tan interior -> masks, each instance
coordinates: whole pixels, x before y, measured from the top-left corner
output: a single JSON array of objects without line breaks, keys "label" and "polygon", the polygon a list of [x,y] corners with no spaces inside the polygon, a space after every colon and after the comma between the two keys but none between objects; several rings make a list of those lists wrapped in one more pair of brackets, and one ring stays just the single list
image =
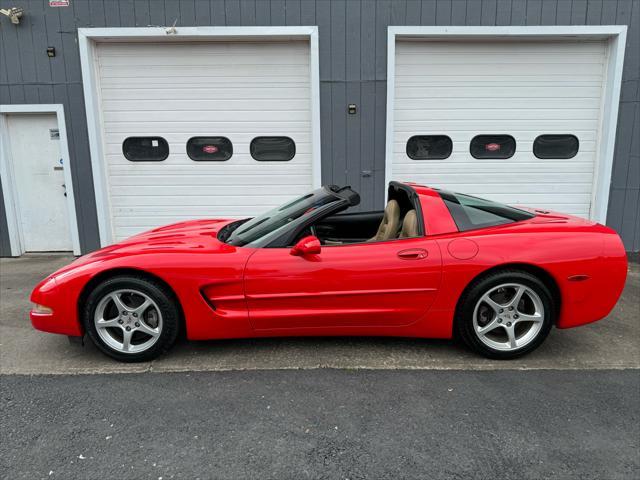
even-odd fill
[{"label": "tan interior", "polygon": [[412,209],[405,215],[400,233],[399,238],[403,238],[418,237],[418,221],[416,211]]},{"label": "tan interior", "polygon": [[382,220],[375,236],[368,240],[369,242],[380,241],[384,241],[396,238],[400,225],[400,206],[396,200],[389,200],[385,208]]}]

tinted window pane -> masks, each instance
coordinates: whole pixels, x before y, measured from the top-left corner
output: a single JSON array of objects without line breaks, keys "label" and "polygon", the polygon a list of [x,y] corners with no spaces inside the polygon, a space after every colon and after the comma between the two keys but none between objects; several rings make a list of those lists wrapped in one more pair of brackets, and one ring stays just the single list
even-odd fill
[{"label": "tinted window pane", "polygon": [[225,161],[232,157],[233,150],[231,141],[225,137],[192,137],[187,143],[187,154],[192,160],[199,161]]},{"label": "tinted window pane", "polygon": [[535,157],[543,159],[549,159],[553,158],[558,159],[566,159],[574,157],[578,153],[579,147],[579,142],[576,136],[566,134],[568,135],[541,135],[536,138],[533,145],[533,150]]},{"label": "tinted window pane", "polygon": [[122,146],[124,157],[131,161],[163,161],[169,156],[169,147],[167,141],[161,137],[130,137],[125,139]]},{"label": "tinted window pane", "polygon": [[439,160],[448,158],[452,151],[452,141],[449,136],[439,135],[430,135],[428,136],[414,136],[409,139],[406,146],[406,152],[409,157],[414,160],[426,160],[430,159]]},{"label": "tinted window pane", "polygon": [[499,225],[532,218],[534,215],[528,212],[492,201],[466,195],[444,191],[439,191],[440,194],[459,230],[463,231]]},{"label": "tinted window pane", "polygon": [[251,155],[255,160],[262,161],[289,161],[295,156],[296,150],[294,141],[288,137],[255,137],[250,144],[250,151]]},{"label": "tinted window pane", "polygon": [[512,157],[516,150],[516,143],[514,138],[509,135],[478,135],[472,139],[470,146],[470,152],[473,157],[479,159],[506,159]]}]

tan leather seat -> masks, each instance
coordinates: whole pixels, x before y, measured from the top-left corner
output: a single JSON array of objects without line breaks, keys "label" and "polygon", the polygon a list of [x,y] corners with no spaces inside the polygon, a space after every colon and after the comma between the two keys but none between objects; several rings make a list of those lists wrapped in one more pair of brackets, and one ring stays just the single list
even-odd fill
[{"label": "tan leather seat", "polygon": [[368,240],[369,242],[380,241],[384,241],[396,238],[400,225],[400,208],[398,202],[395,200],[389,200],[385,208],[382,220],[375,236]]},{"label": "tan leather seat", "polygon": [[415,237],[419,236],[418,227],[418,223],[417,214],[415,210],[410,210],[405,216],[403,221],[402,228],[400,232],[399,238],[406,238]]}]

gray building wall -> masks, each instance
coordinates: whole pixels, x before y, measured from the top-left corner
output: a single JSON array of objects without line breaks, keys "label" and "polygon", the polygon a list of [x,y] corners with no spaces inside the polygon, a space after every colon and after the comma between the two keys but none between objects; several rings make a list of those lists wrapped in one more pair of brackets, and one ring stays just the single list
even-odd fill
[{"label": "gray building wall", "polygon": [[[26,12],[19,26],[11,25],[6,17],[1,18],[0,104],[43,103],[61,103],[65,107],[81,246],[83,253],[98,248],[99,243],[77,38],[77,27],[125,27],[172,24],[177,18],[177,26],[319,25],[320,47],[322,182],[351,184],[362,193],[364,210],[382,206],[384,190],[387,25],[629,25],[608,218],[607,223],[621,234],[628,250],[640,251],[640,0],[72,0],[68,8],[49,8],[47,0],[0,0],[0,8],[22,6]],[[0,210],[0,255],[9,253],[5,211]],[[346,115],[347,103],[357,103],[358,115]],[[56,47],[56,58],[47,58],[46,46]],[[362,170],[373,170],[372,177],[361,177]]]}]

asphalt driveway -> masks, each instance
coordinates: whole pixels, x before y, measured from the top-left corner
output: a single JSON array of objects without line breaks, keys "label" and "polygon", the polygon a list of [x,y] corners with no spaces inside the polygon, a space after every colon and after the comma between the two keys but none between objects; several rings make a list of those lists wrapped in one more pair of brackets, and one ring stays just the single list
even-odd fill
[{"label": "asphalt driveway", "polygon": [[543,346],[525,358],[506,362],[490,361],[475,355],[453,342],[416,339],[378,338],[301,338],[232,340],[182,343],[157,361],[132,365],[118,363],[105,357],[89,343],[83,347],[70,345],[66,337],[34,331],[28,319],[29,295],[34,285],[48,274],[71,261],[71,257],[33,255],[19,258],[0,260],[0,373],[45,374],[131,372],[153,371],[158,372],[272,369],[303,369],[323,367],[355,369],[462,369],[484,370],[505,369],[611,369],[640,367],[640,265],[631,263],[626,287],[621,300],[608,318],[590,325],[568,330],[553,330]]},{"label": "asphalt driveway", "polygon": [[0,261],[0,474],[11,479],[61,479],[288,478],[362,479],[366,478],[595,479],[638,479],[640,471],[640,267],[632,264],[623,297],[611,315],[601,322],[571,330],[555,330],[540,349],[525,358],[507,362],[487,361],[450,342],[409,339],[359,338],[263,339],[182,343],[161,359],[147,364],[123,365],[104,357],[92,346],[69,345],[67,338],[33,331],[27,318],[28,296],[35,282],[71,259],[57,256],[28,256]]}]

